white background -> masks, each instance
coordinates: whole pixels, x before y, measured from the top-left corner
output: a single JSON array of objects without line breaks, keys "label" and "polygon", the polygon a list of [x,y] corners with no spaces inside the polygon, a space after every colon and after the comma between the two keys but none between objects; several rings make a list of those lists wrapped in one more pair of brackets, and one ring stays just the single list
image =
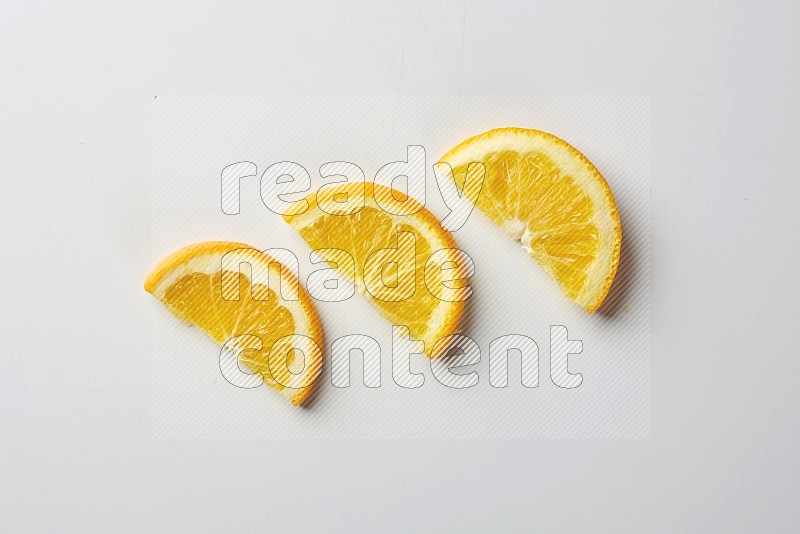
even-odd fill
[{"label": "white background", "polygon": [[[33,2],[5,3],[1,20],[3,206],[0,215],[5,247],[0,389],[4,435],[0,447],[0,531],[364,531],[533,530],[541,532],[793,532],[798,525],[798,365],[793,340],[797,315],[798,92],[797,2],[492,2],[418,2],[226,3],[223,8],[201,3],[133,2],[129,4]],[[646,94],[652,103],[652,423],[650,440],[374,441],[159,441],[150,439],[149,297],[139,288],[148,265],[149,104],[158,93],[269,93],[273,92]]]}]

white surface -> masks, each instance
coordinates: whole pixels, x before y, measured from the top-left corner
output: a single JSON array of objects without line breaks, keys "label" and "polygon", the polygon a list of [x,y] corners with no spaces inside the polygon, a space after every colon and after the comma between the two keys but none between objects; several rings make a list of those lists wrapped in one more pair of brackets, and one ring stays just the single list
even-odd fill
[{"label": "white surface", "polygon": [[[0,211],[6,254],[1,385],[4,437],[0,446],[0,531],[61,531],[384,530],[535,530],[545,532],[793,532],[798,522],[798,364],[791,344],[797,316],[797,118],[798,3],[714,2],[491,3],[419,2],[316,4],[225,3],[225,7],[139,2],[120,7],[105,3],[15,3],[5,5],[0,24],[2,55],[4,206]],[[148,298],[139,287],[148,265],[149,108],[154,94],[163,93],[355,92],[398,92],[649,94],[652,106],[652,439],[640,441],[154,441],[150,440]]]}]

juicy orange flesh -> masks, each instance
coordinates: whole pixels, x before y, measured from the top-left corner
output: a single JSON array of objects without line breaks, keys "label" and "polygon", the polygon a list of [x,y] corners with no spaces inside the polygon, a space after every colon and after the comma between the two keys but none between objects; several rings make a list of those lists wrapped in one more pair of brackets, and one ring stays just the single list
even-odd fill
[{"label": "juicy orange flesh", "polygon": [[[270,351],[277,340],[295,332],[294,318],[289,310],[280,304],[278,296],[273,290],[261,284],[255,284],[251,287],[249,278],[239,272],[239,300],[226,300],[222,298],[221,282],[223,278],[221,273],[209,274],[195,272],[184,276],[167,289],[163,301],[174,314],[206,332],[221,346],[233,337],[248,334],[261,339],[261,348],[251,340],[239,342],[238,346],[244,349],[239,358],[254,372],[261,373],[266,383],[279,389],[290,380],[290,370],[295,371],[294,352],[279,344],[272,354],[273,362],[270,370]],[[236,280],[237,273],[226,272],[225,280]]]},{"label": "juicy orange flesh", "polygon": [[[479,192],[471,188],[465,191],[466,195],[483,212],[502,227],[514,234],[519,239],[525,230],[530,233],[529,254],[541,264],[559,284],[565,294],[574,299],[586,284],[587,270],[595,260],[600,244],[600,232],[592,220],[594,210],[591,199],[571,177],[564,175],[548,156],[537,152],[521,153],[509,150],[489,152],[482,161],[486,169],[483,187]],[[468,165],[454,168],[458,188],[462,188]]]},{"label": "juicy orange flesh", "polygon": [[[413,339],[423,339],[431,312],[440,303],[425,286],[424,271],[426,262],[432,252],[430,243],[411,226],[398,223],[383,211],[372,207],[364,207],[360,211],[346,215],[324,215],[316,218],[313,224],[299,229],[300,234],[313,249],[334,248],[348,252],[355,261],[355,284],[364,287],[364,279],[373,282],[382,277],[384,283],[389,286],[395,285],[412,269],[415,289],[412,295],[405,300],[395,301],[373,299],[383,315],[395,324],[407,326]],[[373,269],[365,273],[365,263],[372,253],[381,249],[398,247],[397,232],[412,232],[415,237],[415,264],[389,264],[382,270]],[[331,253],[319,253],[334,266],[335,260]]]}]

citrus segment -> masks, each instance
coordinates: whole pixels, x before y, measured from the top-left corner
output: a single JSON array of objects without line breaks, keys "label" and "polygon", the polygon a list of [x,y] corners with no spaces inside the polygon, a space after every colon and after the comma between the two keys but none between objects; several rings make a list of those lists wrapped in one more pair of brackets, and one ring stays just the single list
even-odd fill
[{"label": "citrus segment", "polygon": [[[444,249],[437,267],[442,264],[455,265],[457,272],[448,274],[448,278],[465,278],[456,245],[450,233],[441,228],[439,221],[426,209],[414,200],[393,189],[370,183],[347,183],[339,186],[327,187],[306,197],[309,209],[301,211],[305,204],[297,203],[300,209],[287,211],[283,218],[296,229],[314,251],[342,274],[354,282],[360,293],[376,305],[380,313],[395,325],[408,327],[410,336],[425,343],[425,354],[434,359],[447,350],[432,351],[438,340],[455,332],[463,310],[463,300],[452,301],[438,298],[431,290],[443,281],[442,269],[429,267],[426,286],[426,264],[434,252]],[[402,261],[386,262],[381,250],[396,249]],[[354,261],[355,269],[342,269],[341,251],[346,252]],[[389,207],[392,212],[384,211],[375,199],[377,195],[382,206]],[[351,201],[363,196],[364,203]]]},{"label": "citrus segment", "polygon": [[481,211],[521,244],[528,252],[556,281],[564,294],[591,313],[599,307],[608,293],[618,265],[622,233],[617,207],[608,184],[591,162],[576,149],[556,136],[541,131],[518,128],[499,128],[467,139],[444,155],[440,161],[450,164],[455,185],[462,190],[470,162],[481,162],[485,167],[485,179],[482,188],[468,187],[464,193]]},{"label": "citrus segment", "polygon": [[[184,247],[161,261],[145,280],[144,289],[163,303],[175,316],[201,329],[221,346],[229,342],[240,352],[240,359],[253,371],[261,374],[266,384],[278,390],[295,405],[301,404],[308,396],[321,369],[322,329],[316,312],[308,295],[288,269],[266,254],[245,244],[226,242],[208,242]],[[268,285],[270,270],[279,272],[282,286],[278,292]],[[245,273],[246,269],[238,269],[243,264],[250,265],[250,278]]]}]

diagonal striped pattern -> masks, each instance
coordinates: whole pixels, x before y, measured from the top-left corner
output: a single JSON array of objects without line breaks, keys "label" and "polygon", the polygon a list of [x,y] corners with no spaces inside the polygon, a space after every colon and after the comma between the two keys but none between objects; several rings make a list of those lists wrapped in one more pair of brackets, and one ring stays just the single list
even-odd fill
[{"label": "diagonal striped pattern", "polygon": [[[162,95],[153,103],[152,128],[151,263],[187,243],[214,239],[244,241],[262,249],[284,248],[297,254],[302,283],[322,265],[313,264],[301,240],[260,200],[260,177],[271,164],[287,160],[301,164],[310,173],[312,190],[336,178],[321,179],[318,170],[327,162],[353,162],[370,181],[387,162],[407,161],[409,144],[426,147],[426,207],[442,220],[449,212],[437,187],[432,168],[439,156],[462,139],[497,126],[522,126],[552,132],[573,144],[597,166],[612,187],[625,233],[617,275],[606,301],[592,317],[565,299],[536,264],[477,211],[454,234],[460,248],[473,259],[475,272],[469,281],[472,291],[459,332],[477,343],[480,361],[457,370],[452,367],[468,360],[460,351],[436,363],[463,377],[476,373],[478,380],[458,379],[463,388],[443,386],[427,358],[419,354],[403,362],[409,370],[424,375],[424,384],[415,389],[400,388],[392,378],[392,327],[357,295],[339,302],[316,302],[325,331],[324,361],[315,392],[303,409],[292,407],[265,385],[251,389],[233,387],[221,374],[220,350],[199,333],[174,319],[154,301],[152,305],[151,435],[160,438],[644,438],[650,433],[649,352],[650,320],[649,287],[649,99],[643,96],[312,96],[176,97]],[[539,346],[538,387],[524,387],[522,382],[534,383],[532,367],[523,367],[519,354],[510,350],[507,366],[508,387],[492,387],[489,356],[492,342],[509,334],[529,337]],[[367,384],[380,381],[380,388],[366,387],[360,376],[360,351],[352,351],[349,388],[337,388],[330,381],[341,378],[345,367],[332,368],[331,343],[352,334],[373,338],[380,347],[380,365],[369,363]],[[565,390],[551,381],[551,329],[564,324],[571,340],[581,340],[583,351],[568,358],[569,372],[582,374],[581,386]],[[253,162],[258,171],[244,164],[228,173],[238,174],[239,214],[227,215],[221,207],[233,205],[234,188],[222,189],[222,170],[238,162]]]}]

